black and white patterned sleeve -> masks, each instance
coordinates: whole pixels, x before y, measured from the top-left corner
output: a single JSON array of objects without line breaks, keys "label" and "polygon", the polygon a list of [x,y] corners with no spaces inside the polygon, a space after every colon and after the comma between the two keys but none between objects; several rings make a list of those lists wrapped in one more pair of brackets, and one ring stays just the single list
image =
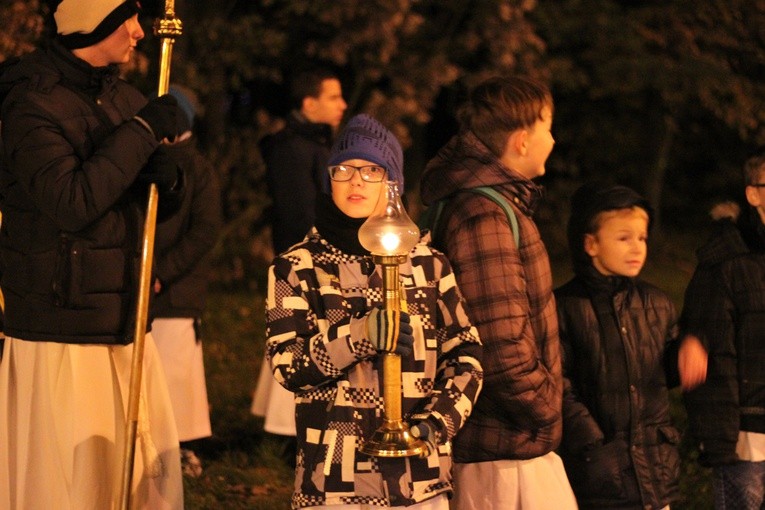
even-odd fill
[{"label": "black and white patterned sleeve", "polygon": [[266,304],[266,353],[276,380],[290,391],[304,391],[338,379],[350,367],[360,361],[376,354],[372,345],[365,339],[363,319],[344,320],[339,324],[328,318],[338,314],[344,307],[342,295],[324,295],[316,282],[309,255],[296,256],[292,253],[276,258],[269,270]]}]

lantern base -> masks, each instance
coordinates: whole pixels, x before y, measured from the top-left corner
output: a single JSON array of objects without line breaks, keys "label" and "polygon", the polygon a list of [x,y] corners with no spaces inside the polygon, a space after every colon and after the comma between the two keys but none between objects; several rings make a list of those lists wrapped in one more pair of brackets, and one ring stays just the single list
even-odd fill
[{"label": "lantern base", "polygon": [[374,432],[371,438],[362,445],[360,449],[361,452],[371,456],[382,457],[398,457],[421,456],[428,453],[428,448],[426,443],[422,440],[411,435],[409,428],[406,423],[400,420],[386,420],[381,427]]}]

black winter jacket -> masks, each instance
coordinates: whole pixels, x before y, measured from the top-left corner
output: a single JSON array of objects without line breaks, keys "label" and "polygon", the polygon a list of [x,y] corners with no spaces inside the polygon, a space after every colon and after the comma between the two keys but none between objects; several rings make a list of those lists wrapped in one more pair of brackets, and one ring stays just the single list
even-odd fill
[{"label": "black winter jacket", "polygon": [[167,147],[183,172],[185,193],[179,209],[173,216],[157,225],[156,234],[156,276],[162,284],[161,292],[154,297],[153,310],[155,317],[183,317],[196,318],[201,317],[205,304],[208,283],[209,261],[206,256],[214,247],[223,223],[221,209],[220,188],[214,169],[196,148],[194,138]]},{"label": "black winter jacket", "polygon": [[314,223],[315,213],[316,194],[322,190],[327,172],[327,162],[332,142],[332,131],[329,125],[308,122],[299,112],[294,111],[287,117],[285,128],[273,135],[264,138],[260,145],[267,170],[266,176],[269,193],[272,199],[272,231],[274,250],[276,254],[282,253],[295,244],[303,240]]},{"label": "black winter jacket", "polygon": [[739,431],[765,433],[765,229],[756,210],[748,206],[737,223],[728,219],[718,220],[708,243],[697,251],[698,265],[686,291],[681,324],[683,332],[696,335],[707,348],[709,357],[706,382],[684,396],[689,422],[689,432],[696,439],[701,450],[700,462],[705,465],[712,466],[730,463],[738,460],[735,452]]},{"label": "black winter jacket", "polygon": [[642,281],[620,277],[606,277],[591,268],[555,291],[558,310],[566,385],[563,403],[564,425],[560,452],[571,484],[581,508],[636,509],[660,509],[678,498],[679,456],[677,448],[679,433],[670,423],[667,370],[671,373],[669,385],[677,385],[677,370],[666,369],[677,366],[676,341],[676,314],[673,304],[662,291]]},{"label": "black winter jacket", "polygon": [[0,252],[4,269],[1,284],[6,299],[5,334],[29,340],[83,343],[127,344],[132,340],[146,188],[134,186],[134,179],[159,144],[146,128],[131,118],[147,102],[140,92],[117,77],[117,67],[94,68],[55,43],[27,55],[0,75],[0,99],[2,103],[2,140],[4,156],[0,178],[3,220],[0,235]]}]

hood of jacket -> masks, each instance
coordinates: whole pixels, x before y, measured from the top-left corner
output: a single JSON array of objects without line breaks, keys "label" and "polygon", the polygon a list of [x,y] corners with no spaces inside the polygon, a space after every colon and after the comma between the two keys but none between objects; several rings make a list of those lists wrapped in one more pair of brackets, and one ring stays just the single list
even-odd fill
[{"label": "hood of jacket", "polygon": [[715,211],[718,206],[713,209],[712,213],[714,220],[712,234],[707,242],[696,251],[699,264],[712,265],[737,256],[752,252],[760,253],[765,252],[765,229],[758,212],[755,208],[747,205],[735,210],[735,214],[715,215]]},{"label": "hood of jacket", "polygon": [[430,205],[450,195],[462,190],[486,186],[497,188],[519,199],[518,205],[525,214],[531,216],[542,194],[542,187],[505,166],[472,132],[467,131],[453,137],[426,166],[421,180],[421,200],[426,205]]}]

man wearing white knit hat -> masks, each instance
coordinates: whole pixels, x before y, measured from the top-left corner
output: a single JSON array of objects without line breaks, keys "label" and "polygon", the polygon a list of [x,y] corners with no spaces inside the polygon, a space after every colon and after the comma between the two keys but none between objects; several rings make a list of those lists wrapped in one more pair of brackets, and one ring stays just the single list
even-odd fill
[{"label": "man wearing white knit hat", "polygon": [[[0,363],[0,510],[111,508],[120,488],[126,410],[130,376],[146,184],[156,183],[160,193],[160,215],[169,214],[183,193],[181,173],[161,142],[175,137],[178,106],[174,99],[165,95],[148,102],[139,91],[120,79],[115,64],[127,63],[144,33],[138,21],[139,2],[115,0],[62,0],[52,9],[58,34],[51,42],[0,70],[0,122],[4,158],[0,170],[0,194],[3,199],[3,221],[0,236],[0,254],[4,267],[1,284],[5,298],[5,344]],[[166,384],[150,332],[146,337],[132,495],[133,508],[182,509],[183,499],[178,440]]]}]

